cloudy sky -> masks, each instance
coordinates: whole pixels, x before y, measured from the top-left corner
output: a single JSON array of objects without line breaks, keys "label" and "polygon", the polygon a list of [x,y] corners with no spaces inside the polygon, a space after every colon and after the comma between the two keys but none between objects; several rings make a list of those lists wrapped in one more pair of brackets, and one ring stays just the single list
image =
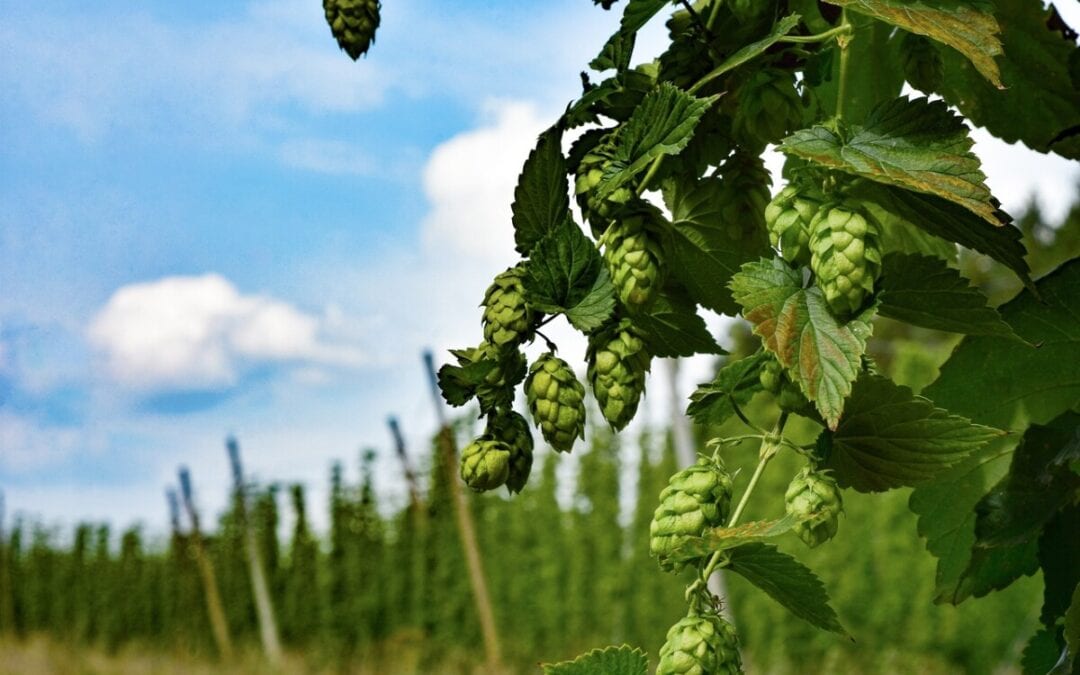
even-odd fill
[{"label": "cloudy sky", "polygon": [[[509,209],[514,181],[533,140],[579,90],[578,73],[619,19],[584,0],[529,2],[385,0],[383,24],[370,57],[354,65],[333,44],[317,0],[262,0],[247,2],[0,1],[0,298],[0,485],[8,509],[63,523],[84,517],[165,528],[164,488],[182,462],[191,465],[203,508],[213,511],[224,505],[227,479],[223,438],[238,435],[249,467],[260,480],[304,481],[316,501],[323,499],[329,463],[339,457],[354,471],[360,447],[388,448],[385,416],[400,415],[413,448],[422,453],[435,420],[419,355],[426,346],[440,351],[479,340],[477,304],[488,279],[513,259]],[[1079,175],[1074,164],[981,140],[991,187],[1009,210],[1020,211],[1033,191],[1051,216],[1061,213]],[[383,451],[376,467],[387,492],[401,494],[394,457]],[[657,21],[639,49],[653,51],[663,36]]]}]

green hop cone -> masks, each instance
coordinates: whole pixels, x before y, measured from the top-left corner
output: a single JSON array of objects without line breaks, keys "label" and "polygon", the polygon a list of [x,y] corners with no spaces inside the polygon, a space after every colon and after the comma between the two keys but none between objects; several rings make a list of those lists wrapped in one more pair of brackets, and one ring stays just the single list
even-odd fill
[{"label": "green hop cone", "polygon": [[756,72],[739,88],[737,104],[732,127],[735,137],[746,147],[755,148],[778,142],[790,132],[803,126],[804,107],[795,86],[795,80],[791,73],[775,69],[764,69]]},{"label": "green hop cone", "polygon": [[367,52],[374,40],[376,31],[379,26],[381,3],[377,0],[323,0],[325,15],[334,37],[340,46],[354,61]]},{"label": "green hop cone", "polygon": [[631,215],[613,223],[601,238],[601,242],[604,246],[604,257],[619,298],[630,311],[645,310],[656,297],[664,281],[663,257],[660,243],[646,226],[652,212],[646,211]]},{"label": "green hop cone", "polygon": [[736,632],[733,626],[715,613],[710,612],[702,614],[692,613],[674,624],[668,631],[665,644],[661,647],[656,675],[737,675],[743,673]]},{"label": "green hop cone", "polygon": [[759,376],[759,380],[762,387],[767,391],[774,394],[778,394],[781,389],[783,373],[782,372],[782,367],[778,361],[774,359],[769,359],[762,367]]},{"label": "green hop cone", "polygon": [[624,319],[615,324],[590,336],[587,352],[588,369],[587,376],[605,419],[617,430],[623,429],[635,415],[641,397],[645,389],[645,377],[650,368],[650,356],[641,337],[636,333],[630,320]]},{"label": "green hop cone", "polygon": [[765,222],[772,246],[780,250],[782,258],[789,263],[808,266],[811,258],[809,245],[811,232],[810,225],[822,202],[822,195],[814,191],[801,189],[793,185],[787,185],[766,207],[764,213]]},{"label": "green hop cone", "polygon": [[840,491],[835,480],[826,474],[812,471],[807,466],[793,479],[785,493],[786,512],[803,520],[793,528],[796,534],[810,547],[815,547],[835,536],[838,528],[839,515],[842,511],[842,503]]},{"label": "green hop cone", "polygon": [[900,56],[905,78],[913,87],[927,94],[931,94],[940,88],[944,74],[944,65],[940,54],[932,41],[923,36],[911,33],[907,33],[900,44]]},{"label": "green hop cone", "polygon": [[545,439],[556,451],[569,452],[577,438],[583,438],[585,421],[584,386],[579,382],[568,363],[548,352],[538,358],[532,365],[525,383],[526,399],[531,412]]},{"label": "green hop cone", "polygon": [[483,381],[477,388],[477,395],[482,411],[486,412],[499,407],[508,407],[512,404],[515,394],[514,388],[525,377],[527,366],[525,355],[519,350],[515,348],[500,349],[484,341],[474,352],[474,361],[485,360],[494,361],[496,365],[488,372]]},{"label": "green hop cone", "polygon": [[882,255],[880,244],[880,226],[869,212],[853,201],[821,206],[811,223],[811,268],[817,278],[817,282],[834,314],[841,316],[857,311],[874,291],[874,284],[880,274]]},{"label": "green hop cone", "polygon": [[575,192],[578,203],[584,215],[594,227],[594,230],[602,232],[621,208],[632,201],[635,196],[633,189],[625,185],[602,198],[596,194],[605,173],[610,168],[611,158],[610,150],[601,144],[585,155],[580,162],[575,180]]},{"label": "green hop cone", "polygon": [[464,482],[474,491],[485,491],[494,489],[505,483],[509,476],[512,451],[507,444],[485,433],[473,441],[463,449],[460,460],[460,474]]},{"label": "green hop cone", "polygon": [[484,338],[486,342],[501,349],[518,345],[531,337],[534,321],[534,313],[526,302],[522,278],[525,272],[518,266],[509,269],[495,277],[493,282],[486,292],[482,305],[484,309],[482,317]]},{"label": "green hop cone", "polygon": [[511,493],[520,493],[526,484],[532,468],[534,443],[529,424],[523,416],[511,410],[499,410],[489,419],[486,434],[504,443],[510,448],[509,469],[505,484]]},{"label": "green hop cone", "polygon": [[723,525],[729,515],[732,489],[732,479],[723,467],[712,459],[700,458],[695,464],[674,474],[660,495],[660,503],[655,512],[650,527],[650,551],[664,570],[676,570],[681,568],[681,564],[671,562],[667,557],[689,537],[700,536],[705,529]]},{"label": "green hop cone", "polygon": [[718,220],[718,224],[724,227],[728,236],[735,240],[752,241],[758,237],[763,245],[766,240],[765,221],[764,212],[770,201],[770,190],[771,178],[759,156],[738,152],[725,162],[721,172],[721,191],[717,201],[720,205]]}]

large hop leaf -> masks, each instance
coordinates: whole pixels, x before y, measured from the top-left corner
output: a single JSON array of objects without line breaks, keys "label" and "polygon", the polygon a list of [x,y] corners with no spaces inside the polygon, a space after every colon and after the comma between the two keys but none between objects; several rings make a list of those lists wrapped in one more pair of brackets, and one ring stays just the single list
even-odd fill
[{"label": "large hop leaf", "polygon": [[650,527],[650,553],[657,558],[662,568],[669,570],[681,568],[681,564],[672,563],[667,556],[689,538],[701,536],[705,528],[722,526],[729,515],[732,490],[732,481],[728,472],[713,459],[701,458],[693,465],[674,474],[660,495],[660,503],[655,512]]},{"label": "large hop leaf", "polygon": [[834,537],[838,528],[839,515],[842,511],[841,495],[836,481],[826,474],[812,471],[807,466],[793,479],[785,493],[786,512],[799,519],[793,530],[809,547],[814,547]]},{"label": "large hop leaf", "polygon": [[648,308],[659,292],[664,281],[665,273],[660,242],[648,228],[653,212],[647,209],[630,215],[612,224],[601,239],[604,249],[604,256],[618,296],[625,306],[632,311],[639,311]]},{"label": "large hop leaf", "polygon": [[769,232],[770,243],[779,250],[783,259],[790,263],[809,266],[810,262],[810,224],[822,204],[823,196],[817,190],[803,189],[794,185],[788,185],[769,203],[764,212],[765,222]]},{"label": "large hop leaf", "polygon": [[512,449],[505,443],[485,433],[463,449],[460,461],[460,474],[464,482],[475,491],[483,491],[495,489],[506,482],[509,476]]},{"label": "large hop leaf", "polygon": [[669,628],[666,641],[659,652],[660,660],[656,675],[735,675],[743,673],[738,648],[738,640],[734,627],[715,613],[710,612],[701,614],[692,613]]},{"label": "large hop leaf", "polygon": [[733,134],[744,144],[750,147],[762,147],[780,140],[790,132],[803,126],[803,106],[795,86],[794,79],[791,73],[775,69],[757,70],[738,90],[737,108],[733,121]]},{"label": "large hop leaf", "polygon": [[817,282],[834,314],[842,316],[857,312],[874,290],[874,284],[881,272],[880,225],[857,201],[822,206],[811,223],[811,267],[817,278]]},{"label": "large hop leaf", "polygon": [[379,26],[381,3],[377,0],[323,0],[326,19],[338,44],[354,61],[367,52],[374,40],[376,31]]},{"label": "large hop leaf", "polygon": [[534,313],[526,302],[522,279],[525,271],[518,266],[509,269],[497,276],[486,292],[483,303],[484,310],[482,318],[484,337],[485,341],[499,348],[512,347],[530,338],[533,327]]},{"label": "large hop leaf", "polygon": [[577,438],[583,438],[585,421],[584,386],[579,382],[568,363],[548,352],[538,358],[531,367],[525,384],[526,396],[529,408],[545,439],[555,450],[562,452],[569,452]]},{"label": "large hop leaf", "polygon": [[488,435],[506,444],[510,450],[509,467],[506,485],[510,493],[520,493],[526,484],[532,468],[534,443],[529,424],[525,418],[516,412],[509,410],[499,410],[488,419],[487,431]]},{"label": "large hop leaf", "polygon": [[617,430],[621,430],[634,417],[641,397],[645,389],[645,377],[650,367],[650,358],[643,340],[636,332],[630,320],[624,319],[605,330],[599,332],[590,337],[587,353],[588,367],[588,377],[604,418]]}]

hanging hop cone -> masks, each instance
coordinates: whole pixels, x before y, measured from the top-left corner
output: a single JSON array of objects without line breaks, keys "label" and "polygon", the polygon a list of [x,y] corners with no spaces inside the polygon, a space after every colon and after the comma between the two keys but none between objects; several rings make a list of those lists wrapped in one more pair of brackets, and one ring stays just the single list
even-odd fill
[{"label": "hanging hop cone", "polygon": [[784,370],[783,366],[774,358],[769,358],[762,367],[759,373],[759,381],[763,389],[775,396],[777,404],[782,410],[798,413],[805,410],[809,406],[809,402],[798,387]]},{"label": "hanging hop cone", "polygon": [[944,65],[940,54],[932,41],[920,35],[908,33],[900,43],[900,53],[901,63],[906,80],[915,88],[927,94],[931,94],[940,88],[944,74]]},{"label": "hanging hop cone", "polygon": [[529,424],[523,416],[511,410],[500,410],[489,418],[486,435],[504,443],[510,450],[509,466],[505,485],[511,493],[520,493],[526,484],[532,468],[534,443]]},{"label": "hanging hop cone", "polygon": [[338,44],[354,61],[367,52],[374,40],[376,31],[379,26],[381,3],[377,0],[323,0],[326,19]]},{"label": "hanging hop cone", "polygon": [[522,279],[524,273],[521,267],[517,266],[509,269],[495,277],[494,281],[487,290],[482,304],[484,308],[482,319],[484,338],[486,342],[501,349],[515,346],[531,338],[531,332],[534,326],[534,313],[525,301],[525,295]]},{"label": "hanging hop cone", "polygon": [[596,193],[606,171],[611,168],[611,151],[601,144],[584,156],[579,165],[575,181],[575,195],[583,214],[598,231],[602,232],[620,209],[633,200],[635,193],[628,185],[623,185],[601,199]]},{"label": "hanging hop cone", "polygon": [[485,433],[473,441],[463,449],[460,460],[460,476],[471,489],[480,492],[494,489],[506,483],[509,475],[512,450],[507,444]]},{"label": "hanging hop cone", "polygon": [[788,184],[766,207],[764,213],[765,224],[769,232],[770,244],[781,251],[781,257],[789,263],[808,266],[811,258],[809,245],[810,239],[810,224],[821,205],[823,196],[815,191],[802,189]]},{"label": "hanging hop cone", "polygon": [[611,224],[601,239],[604,249],[604,258],[619,298],[630,311],[638,311],[646,309],[656,297],[664,281],[663,257],[659,240],[645,227],[652,214],[649,210],[630,215]]},{"label": "hanging hop cone", "polygon": [[666,641],[659,652],[660,660],[655,675],[739,675],[743,673],[736,632],[733,626],[715,613],[710,612],[703,614],[691,614],[673,625],[668,631]]},{"label": "hanging hop cone", "polygon": [[759,374],[759,381],[762,387],[769,393],[777,394],[781,391],[783,373],[782,372],[782,367],[776,359],[768,359],[763,366]]},{"label": "hanging hop cone", "polygon": [[815,547],[835,536],[838,528],[839,516],[843,509],[840,491],[835,480],[826,474],[812,471],[807,466],[793,479],[785,493],[786,510],[788,514],[805,519],[793,528],[796,534],[810,547]]},{"label": "hanging hop cone", "polygon": [[569,452],[577,438],[583,438],[585,421],[584,386],[579,382],[568,363],[548,352],[538,358],[531,366],[525,385],[526,397],[529,408],[545,439],[556,451]]},{"label": "hanging hop cone", "polygon": [[880,242],[880,226],[874,218],[855,201],[824,205],[817,213],[811,223],[811,268],[817,278],[817,282],[834,314],[841,316],[857,311],[874,289],[874,284],[880,274],[882,257]]},{"label": "hanging hop cone", "polygon": [[726,161],[721,172],[722,186],[718,202],[721,206],[718,220],[730,238],[737,240],[752,241],[759,238],[763,245],[766,240],[764,212],[770,201],[770,176],[759,156],[743,153],[737,153]]},{"label": "hanging hop cone", "polygon": [[661,567],[668,571],[681,569],[683,563],[673,563],[667,557],[689,537],[700,536],[706,528],[722,526],[729,515],[732,490],[732,478],[721,465],[711,459],[701,458],[693,465],[674,474],[660,495],[660,503],[655,512],[650,527],[650,553],[657,558]]},{"label": "hanging hop cone", "polygon": [[791,73],[775,69],[764,69],[756,72],[739,88],[737,106],[733,121],[733,134],[746,147],[763,147],[768,144],[778,142],[791,131],[802,128],[804,110]]},{"label": "hanging hop cone", "polygon": [[498,407],[508,407],[512,404],[515,393],[514,388],[525,377],[527,366],[525,355],[517,348],[500,349],[484,341],[479,347],[472,351],[472,362],[487,360],[495,361],[496,365],[484,378],[484,382],[477,387],[477,395],[483,412],[487,412]]},{"label": "hanging hop cone", "polygon": [[587,376],[604,417],[616,431],[623,429],[635,415],[640,399],[645,389],[645,377],[650,368],[650,356],[642,339],[636,332],[630,320],[624,319],[615,324],[590,336],[587,352],[588,369]]}]

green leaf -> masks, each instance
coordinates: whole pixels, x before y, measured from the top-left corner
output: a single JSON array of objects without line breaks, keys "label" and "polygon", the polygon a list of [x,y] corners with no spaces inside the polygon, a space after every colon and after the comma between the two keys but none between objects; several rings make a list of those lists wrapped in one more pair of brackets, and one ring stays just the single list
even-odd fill
[{"label": "green leaf", "polygon": [[540,135],[537,145],[527,158],[515,189],[512,216],[517,251],[527,257],[536,244],[566,219],[569,206],[567,172],[566,162],[561,150],[561,130],[554,127]]},{"label": "green leaf", "polygon": [[599,252],[594,244],[568,216],[549,231],[547,235],[537,243],[525,268],[523,283],[528,301],[534,309],[551,314],[567,312],[588,300],[588,306],[595,306],[598,285],[603,286],[601,279],[605,269]]},{"label": "green leaf", "polygon": [[742,576],[797,616],[819,628],[847,636],[847,632],[840,623],[836,613],[830,605],[828,595],[820,579],[809,569],[792,557],[779,551],[773,546],[760,543],[750,543],[731,550],[726,568]]},{"label": "green leaf", "polygon": [[949,600],[956,605],[969,597],[982,597],[995,590],[1002,590],[1021,577],[1033,575],[1039,568],[1037,556],[1038,546],[1036,539],[1029,542],[989,549],[985,548],[975,548],[972,552],[971,559]]},{"label": "green leaf", "polygon": [[476,395],[478,386],[482,385],[490,372],[498,365],[496,361],[491,359],[478,360],[474,362],[468,354],[469,350],[452,350],[453,354],[457,357],[460,365],[445,364],[439,369],[437,377],[440,390],[445,400],[452,406],[463,406]]},{"label": "green leaf", "polygon": [[741,406],[749,403],[755,392],[760,389],[759,372],[762,364],[768,357],[767,352],[760,352],[726,364],[720,369],[712,382],[699,385],[697,389],[691,396],[691,402],[687,409],[687,414],[693,418],[696,423],[704,425],[720,425],[735,414],[735,403]]},{"label": "green leaf", "polygon": [[565,316],[572,325],[579,330],[586,333],[595,330],[605,323],[612,315],[616,306],[615,291],[608,269],[604,267],[597,276],[592,288],[578,303],[565,312]]},{"label": "green leaf", "polygon": [[647,95],[615,137],[613,154],[612,171],[604,175],[596,190],[597,198],[603,199],[632,179],[658,157],[678,153],[688,144],[701,117],[718,97],[697,98],[665,81]]},{"label": "green leaf", "polygon": [[1041,629],[1034,634],[1025,647],[1021,659],[1022,675],[1048,675],[1060,658],[1060,649],[1054,635],[1045,629]]},{"label": "green leaf", "polygon": [[1002,53],[1002,46],[997,37],[1000,29],[992,13],[981,3],[956,0],[941,2],[922,2],[910,0],[826,0],[831,3],[873,17],[911,32],[926,36],[948,45],[966,57],[982,76],[999,88],[1003,88],[995,58]]},{"label": "green leaf", "polygon": [[706,530],[701,537],[688,537],[665,558],[675,562],[694,560],[707,556],[716,551],[734,549],[750,543],[759,542],[780,536],[790,531],[800,521],[796,516],[786,515],[783,519],[768,521],[755,521],[728,528],[711,528]]},{"label": "green leaf", "polygon": [[1039,152],[1053,152],[1071,159],[1080,159],[1080,136],[1076,135],[1055,142],[1063,133],[1080,125],[1080,89],[1073,85],[1069,69],[1070,58],[1075,59],[1078,48],[1074,37],[1067,37],[1053,23],[1054,10],[1046,8],[1043,3],[1026,0],[996,0],[996,14],[1002,28],[1004,55],[998,59],[1005,90],[1001,91],[992,86],[962,57],[943,49],[944,81],[938,91],[975,125],[983,127],[1009,144],[1018,141]]},{"label": "green leaf", "polygon": [[800,23],[800,17],[797,13],[783,17],[777,21],[768,35],[741,48],[722,62],[711,74],[719,75],[734,69],[763,54],[781,39],[792,31]]},{"label": "green leaf", "polygon": [[716,178],[679,182],[666,195],[672,215],[672,226],[666,229],[665,244],[669,270],[686,287],[694,301],[707,308],[722,314],[735,315],[739,310],[728,289],[728,284],[741,265],[769,254],[767,243],[763,238],[745,236],[741,227],[733,227],[723,218],[726,196],[721,179]]},{"label": "green leaf", "polygon": [[570,661],[542,665],[544,675],[645,675],[648,668],[648,657],[642,650],[625,645],[593,650]]},{"label": "green leaf", "polygon": [[1018,341],[996,336],[969,336],[964,339],[941,369],[941,375],[923,393],[940,405],[977,422],[1005,429],[1023,429],[1028,423],[1045,424],[1067,410],[1075,408],[1080,400],[1080,314],[1077,310],[1077,300],[1080,296],[1080,259],[1073,259],[1037,282],[1039,300],[1028,290],[1000,308],[1001,316],[1023,340],[1038,347],[1029,347]]},{"label": "green leaf", "polygon": [[744,308],[743,315],[752,325],[754,333],[761,337],[766,348],[775,355],[807,397],[814,402],[830,429],[836,429],[844,408],[844,403],[861,368],[861,361],[871,329],[870,324],[875,311],[872,307],[842,324],[831,313],[818,288],[802,289],[801,273],[790,268],[779,259],[747,263],[733,278],[730,286],[735,300]]},{"label": "green leaf", "polygon": [[1034,425],[1029,428],[1014,453],[1008,475],[976,505],[976,529],[977,546],[986,547],[1007,546],[1035,540],[1048,520],[1060,509],[1075,499],[1080,492],[1080,477],[1056,461],[1064,448],[1080,434],[1080,414],[1068,411],[1046,426]]},{"label": "green leaf", "polygon": [[[903,71],[894,45],[890,37],[894,30],[892,26],[864,15],[850,14],[849,20],[854,28],[848,48],[849,53],[844,105],[844,118],[855,123],[862,123],[877,105],[900,96],[904,82]],[[812,69],[817,68],[827,73],[828,77],[822,82],[813,87],[815,98],[822,109],[821,119],[835,115],[838,93],[840,60],[834,49],[822,50],[807,64],[812,79]]]},{"label": "green leaf", "polygon": [[658,297],[647,313],[634,315],[633,320],[634,324],[642,333],[650,355],[657,357],[668,357],[689,356],[695,354],[721,354],[725,353],[709,332],[703,318],[697,314],[693,303],[669,291]]},{"label": "green leaf", "polygon": [[970,150],[973,144],[961,117],[952,113],[943,101],[899,98],[881,104],[873,110],[862,127],[852,126],[850,137],[844,138],[828,127],[816,126],[796,132],[782,141],[780,148],[784,152],[820,165],[885,184],[939,197],[961,206],[994,225],[1001,225],[1005,221],[989,191],[978,159]]},{"label": "green leaf", "polygon": [[892,212],[884,209],[874,202],[864,202],[864,205],[881,225],[881,248],[884,253],[902,253],[934,257],[949,263],[955,263],[958,257],[958,249],[955,244],[940,237],[931,234],[912,223],[901,218]]},{"label": "green leaf", "polygon": [[603,47],[600,54],[589,64],[591,68],[598,71],[616,68],[623,71],[629,64],[631,59],[637,31],[646,25],[671,0],[629,0],[625,7],[618,31],[610,37]]},{"label": "green leaf", "polygon": [[980,217],[960,206],[941,198],[878,183],[867,182],[853,187],[850,192],[852,196],[874,203],[922,229],[928,233],[988,255],[1013,270],[1026,285],[1031,286],[1028,264],[1025,259],[1026,252],[1022,242],[1022,234],[1018,228],[990,226]]},{"label": "green leaf", "polygon": [[1003,432],[976,424],[934,406],[932,402],[882,376],[864,374],[855,382],[842,419],[825,447],[824,466],[832,470],[839,484],[863,492],[876,492],[904,486],[913,486],[933,478],[949,467],[958,463]]},{"label": "green leaf", "polygon": [[1080,505],[1070,505],[1058,513],[1045,527],[1039,542],[1039,563],[1043,570],[1044,590],[1044,601],[1040,618],[1045,626],[1052,626],[1067,612],[1071,602],[1071,598],[1080,581]]},{"label": "green leaf", "polygon": [[1012,328],[1003,321],[996,310],[987,306],[987,300],[980,290],[971,286],[961,275],[938,258],[890,253],[884,257],[878,296],[879,314],[915,325],[933,329],[975,335],[996,335],[1015,338]]}]

